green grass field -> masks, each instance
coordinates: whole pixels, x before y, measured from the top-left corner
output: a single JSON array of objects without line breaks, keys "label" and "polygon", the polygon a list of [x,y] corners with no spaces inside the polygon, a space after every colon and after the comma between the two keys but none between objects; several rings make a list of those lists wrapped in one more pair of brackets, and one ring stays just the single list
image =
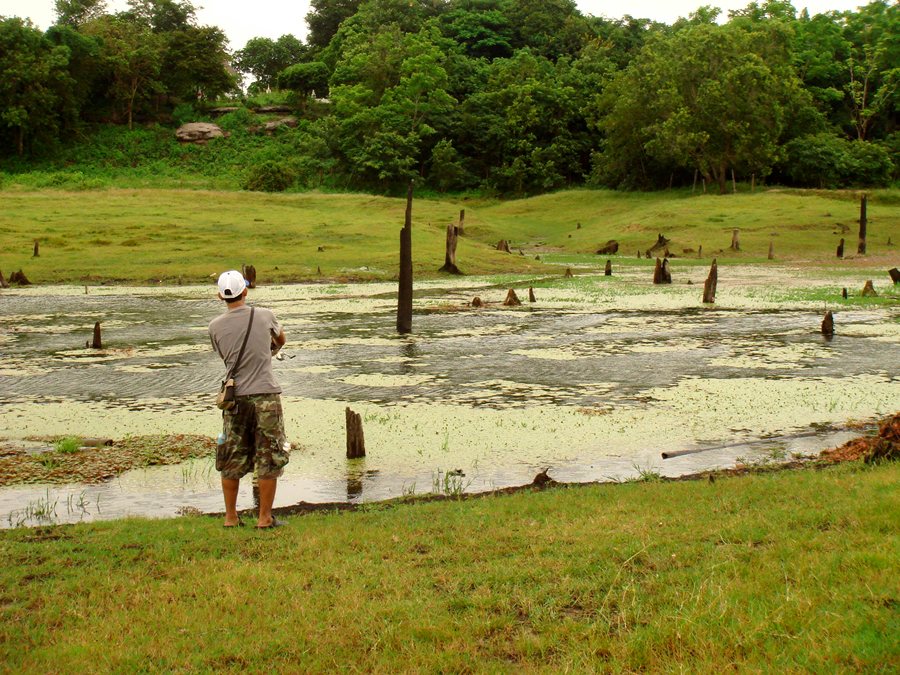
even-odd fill
[{"label": "green grass field", "polygon": [[900,667],[900,585],[900,463],[870,467],[859,463],[689,482],[648,481],[569,488],[459,501],[372,506],[362,511],[289,517],[287,526],[274,531],[224,530],[216,518],[194,517],[160,521],[124,520],[100,524],[0,531],[0,661],[9,672],[592,672],[603,671],[896,672]]},{"label": "green grass field", "polygon": [[[33,283],[77,283],[103,281],[142,283],[203,281],[225,268],[254,264],[261,282],[331,279],[382,280],[396,278],[399,231],[404,219],[405,200],[364,195],[280,194],[154,189],[150,190],[34,191],[12,188],[2,192],[0,270],[7,276],[20,268]],[[465,234],[459,241],[457,264],[467,274],[547,272],[549,268],[534,257],[543,253],[577,254],[602,265],[606,258],[591,255],[611,238],[620,242],[619,257],[630,261],[653,244],[660,232],[673,241],[669,250],[688,264],[707,264],[714,255],[722,262],[766,262],[770,242],[774,243],[775,260],[895,267],[900,243],[900,201],[893,190],[870,195],[867,257],[856,257],[858,201],[853,193],[780,191],[692,196],[690,192],[626,193],[584,189],[513,201],[416,199],[413,212],[415,274],[417,278],[434,277],[444,261],[446,226],[457,221],[461,207],[466,209]],[[835,261],[835,250],[841,236],[846,239],[846,256],[856,260]],[[741,251],[730,251],[732,229],[740,229]],[[514,254],[494,250],[500,238],[510,241]],[[39,258],[32,257],[35,239],[39,242]]]}]

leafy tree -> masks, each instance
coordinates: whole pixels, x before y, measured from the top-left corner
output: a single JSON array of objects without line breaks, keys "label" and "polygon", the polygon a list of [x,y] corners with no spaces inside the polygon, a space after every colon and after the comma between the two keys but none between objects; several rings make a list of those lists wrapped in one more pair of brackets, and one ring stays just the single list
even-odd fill
[{"label": "leafy tree", "polygon": [[109,73],[110,79],[109,95],[120,114],[126,117],[129,129],[133,128],[134,113],[137,106],[149,100],[153,94],[164,91],[160,77],[163,55],[163,39],[151,31],[149,27],[133,22],[122,16],[111,16],[107,15],[86,24],[83,29],[86,34],[97,38],[100,43],[100,60]]},{"label": "leafy tree", "polygon": [[476,58],[482,57],[490,59],[511,56],[513,50],[512,46],[513,34],[508,17],[502,12],[500,0],[462,0],[453,4],[452,8],[440,15],[439,20],[444,35],[463,47],[467,55]]},{"label": "leafy tree", "polygon": [[262,37],[251,38],[242,49],[234,53],[233,63],[236,69],[252,76],[255,80],[251,88],[255,91],[268,91],[277,85],[277,76],[287,67],[300,62],[304,60],[307,50],[301,41],[292,35],[282,35],[277,41]]},{"label": "leafy tree", "polygon": [[24,155],[26,143],[38,139],[53,139],[60,126],[63,115],[61,105],[69,94],[73,83],[68,73],[69,48],[52,44],[30,22],[17,18],[0,18],[0,74],[0,100],[4,101],[0,113],[0,123],[3,129],[4,146],[13,145],[18,156]]},{"label": "leafy tree", "polygon": [[57,24],[73,27],[77,27],[87,22],[100,17],[106,13],[106,0],[55,0],[54,5],[55,12],[57,16]]},{"label": "leafy tree", "polygon": [[189,0],[128,0],[129,10],[119,15],[124,18],[148,26],[154,33],[164,33],[185,30],[196,24],[196,9]]},{"label": "leafy tree", "polygon": [[315,94],[321,97],[327,96],[329,72],[327,65],[321,62],[297,63],[280,72],[278,83],[281,88],[293,90],[305,98]]},{"label": "leafy tree", "polygon": [[308,31],[307,42],[312,48],[325,49],[335,35],[344,20],[354,15],[363,0],[313,0],[309,3],[311,8],[306,17]]},{"label": "leafy tree", "polygon": [[514,32],[514,48],[528,47],[535,53],[554,61],[562,55],[574,56],[593,35],[588,22],[577,9],[575,0],[507,0],[504,4],[504,12]]},{"label": "leafy tree", "polygon": [[163,86],[169,97],[186,100],[192,100],[200,98],[213,99],[236,88],[236,77],[228,70],[229,57],[226,48],[228,38],[220,28],[207,26],[202,27],[188,26],[162,35],[164,47],[160,77]]}]

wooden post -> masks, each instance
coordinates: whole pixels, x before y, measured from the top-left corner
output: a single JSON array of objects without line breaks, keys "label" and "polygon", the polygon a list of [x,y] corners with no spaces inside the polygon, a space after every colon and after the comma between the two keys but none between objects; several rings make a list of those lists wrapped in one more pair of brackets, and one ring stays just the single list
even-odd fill
[{"label": "wooden post", "polygon": [[833,314],[831,311],[827,311],[822,322],[821,327],[821,331],[823,335],[829,338],[833,336],[834,332],[834,325]]},{"label": "wooden post", "polygon": [[703,194],[706,194],[707,192],[707,184],[706,179],[707,178],[703,177],[702,182]]},{"label": "wooden post", "polygon": [[733,189],[733,194],[736,193],[736,186],[735,173],[733,167],[731,170],[732,185]]},{"label": "wooden post", "polygon": [[702,256],[702,243],[698,248],[698,258],[701,258]]},{"label": "wooden post", "polygon": [[535,303],[536,301],[536,297],[534,293],[533,287],[529,287],[529,302],[531,303]]},{"label": "wooden post", "polygon": [[842,259],[844,256],[844,251],[845,239],[841,238],[839,244],[837,248],[836,255],[838,259]]},{"label": "wooden post", "polygon": [[360,414],[353,412],[348,406],[345,410],[346,426],[346,455],[347,459],[358,459],[366,456],[363,426]]},{"label": "wooden post", "polygon": [[711,265],[709,274],[705,283],[702,303],[711,304],[715,302],[715,298],[717,287],[717,260],[714,258]]},{"label": "wooden post", "polygon": [[2,271],[0,271],[0,288],[9,288],[9,285],[2,273]]},{"label": "wooden post", "polygon": [[866,254],[867,206],[867,195],[863,194],[860,200],[859,237],[858,250],[858,254],[862,255]]},{"label": "wooden post", "polygon": [[653,276],[653,284],[662,284],[662,264],[660,259],[656,257],[656,261]]},{"label": "wooden post", "polygon": [[774,257],[774,242],[770,240],[769,248],[768,253],[768,259],[773,261]]},{"label": "wooden post", "polygon": [[517,306],[521,305],[521,302],[515,293],[514,289],[509,289],[507,296],[502,305],[509,306]]},{"label": "wooden post", "polygon": [[39,257],[39,241],[35,239],[34,244],[33,253],[33,257]]},{"label": "wooden post", "polygon": [[696,188],[698,175],[698,171],[699,170],[695,169],[693,180],[692,189],[692,194],[694,194]]},{"label": "wooden post", "polygon": [[400,261],[397,320],[397,331],[402,334],[410,333],[412,329],[412,306],[413,274],[411,236],[413,189],[413,184],[411,180],[408,186],[405,222],[400,234]]},{"label": "wooden post", "polygon": [[842,290],[842,297],[843,299],[847,299],[848,297],[848,292],[846,287],[845,286]]},{"label": "wooden post", "polygon": [[739,236],[739,229],[733,229],[733,232],[731,246],[730,248],[735,251],[740,251]]},{"label": "wooden post", "polygon": [[93,333],[93,337],[91,345],[91,348],[96,349],[102,349],[101,327],[99,322],[95,322]]},{"label": "wooden post", "polygon": [[754,173],[752,174],[751,175],[751,192],[755,194],[755,173]]},{"label": "wooden post", "polygon": [[439,271],[457,275],[463,274],[458,268],[456,264],[456,252],[458,237],[458,227],[450,223],[447,227],[447,231],[445,247],[445,262]]},{"label": "wooden post", "polygon": [[604,271],[605,276],[612,276],[612,269],[611,260],[607,260],[606,262],[605,269],[605,273]]},{"label": "wooden post", "polygon": [[465,232],[464,231],[465,209],[461,209],[459,215],[458,232],[459,236],[464,236]]}]

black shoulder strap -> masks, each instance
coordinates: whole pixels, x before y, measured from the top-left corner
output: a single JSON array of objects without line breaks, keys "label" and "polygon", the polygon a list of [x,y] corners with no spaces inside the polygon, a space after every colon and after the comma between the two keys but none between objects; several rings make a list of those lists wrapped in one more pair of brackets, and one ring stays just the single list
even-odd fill
[{"label": "black shoulder strap", "polygon": [[249,336],[252,325],[255,308],[251,307],[251,310],[247,328],[239,353],[236,361],[233,367],[230,371],[226,379],[233,378],[238,370]]}]

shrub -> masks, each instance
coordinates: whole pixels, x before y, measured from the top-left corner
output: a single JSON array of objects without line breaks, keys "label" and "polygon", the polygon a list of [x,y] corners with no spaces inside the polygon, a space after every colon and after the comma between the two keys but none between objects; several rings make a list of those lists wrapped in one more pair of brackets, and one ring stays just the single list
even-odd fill
[{"label": "shrub", "polygon": [[294,172],[286,163],[271,160],[267,160],[252,167],[243,181],[242,188],[246,190],[270,192],[281,192],[292,186],[297,178]]}]

